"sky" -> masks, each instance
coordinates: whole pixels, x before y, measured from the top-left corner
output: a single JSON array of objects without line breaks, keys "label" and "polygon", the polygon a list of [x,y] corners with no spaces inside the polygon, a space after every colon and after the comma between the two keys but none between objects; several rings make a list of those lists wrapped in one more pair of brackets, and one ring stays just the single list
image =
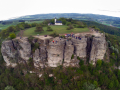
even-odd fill
[{"label": "sky", "polygon": [[86,14],[87,13],[96,14],[112,16],[116,17],[120,17],[120,0],[0,0],[0,20],[7,20],[9,19],[18,17],[28,15],[40,14],[55,13],[82,13]]}]

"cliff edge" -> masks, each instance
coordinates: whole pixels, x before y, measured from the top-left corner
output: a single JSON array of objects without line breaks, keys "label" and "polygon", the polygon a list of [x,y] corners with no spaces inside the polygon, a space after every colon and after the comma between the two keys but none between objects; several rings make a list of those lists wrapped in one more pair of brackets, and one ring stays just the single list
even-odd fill
[{"label": "cliff edge", "polygon": [[[40,36],[36,36],[32,39],[31,43],[27,37],[23,37],[20,39],[19,37],[15,39],[2,42],[1,52],[6,63],[6,66],[10,66],[15,67],[17,64],[18,63],[26,62],[27,63],[31,57],[33,60],[34,66],[37,68],[52,67],[56,67],[60,65],[63,65],[64,67],[69,66],[78,66],[79,64],[79,60],[76,58],[78,57],[82,59],[86,64],[87,59],[89,59],[89,62],[93,64],[95,64],[98,59],[104,60],[104,56],[106,52],[106,42],[105,37],[103,33],[98,33],[96,34],[75,34],[75,36],[77,36],[81,38],[82,39],[79,39],[75,37],[61,38],[57,37],[55,38],[48,36],[49,37]],[[53,41],[54,39],[54,43]]]}]

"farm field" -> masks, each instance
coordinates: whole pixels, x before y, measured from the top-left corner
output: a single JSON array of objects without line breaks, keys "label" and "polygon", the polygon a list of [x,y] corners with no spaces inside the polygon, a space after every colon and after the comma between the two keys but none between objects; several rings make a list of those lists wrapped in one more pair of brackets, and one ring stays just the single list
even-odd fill
[{"label": "farm field", "polygon": [[48,35],[53,33],[54,32],[59,33],[57,34],[71,33],[71,32],[76,33],[87,32],[90,30],[86,27],[87,28],[75,28],[70,30],[66,30],[67,26],[63,25],[61,26],[49,26],[54,30],[52,31],[47,31],[47,27],[43,27],[43,29],[44,31],[40,33],[38,32],[34,32],[34,31],[36,28],[35,27],[27,29],[24,31],[24,35],[22,36],[38,35],[36,34],[43,35]]}]

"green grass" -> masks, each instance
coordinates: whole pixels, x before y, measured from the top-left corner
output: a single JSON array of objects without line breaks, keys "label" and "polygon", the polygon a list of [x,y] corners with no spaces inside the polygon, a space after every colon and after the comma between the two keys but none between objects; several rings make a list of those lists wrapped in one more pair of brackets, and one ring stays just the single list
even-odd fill
[{"label": "green grass", "polygon": [[47,29],[47,27],[43,27],[44,31],[42,33],[34,32],[34,31],[36,28],[35,27],[27,29],[24,31],[24,36],[37,35],[37,34],[42,35],[48,35],[56,31],[59,35],[60,34],[71,33],[71,32],[76,33],[87,32],[90,30],[87,28],[75,28],[71,30],[66,30],[67,26],[63,25],[61,26],[49,26],[54,30],[52,31],[46,31]]},{"label": "green grass", "polygon": [[0,24],[0,29],[2,30],[8,28],[8,27],[13,25],[15,24],[10,24],[4,25]]},{"label": "green grass", "polygon": [[[14,21],[16,22],[14,22],[10,24],[5,24],[7,25],[0,24],[0,30],[3,30],[9,27],[10,26],[14,25],[14,26],[22,22]],[[33,23],[42,23],[44,21],[40,20],[42,21],[30,21],[32,22],[28,21],[26,21],[24,22],[30,24]]]},{"label": "green grass", "polygon": [[30,24],[33,23],[42,23],[44,21],[40,20],[42,21],[26,21],[24,22]]},{"label": "green grass", "polygon": [[9,26],[16,25],[20,22],[16,21],[12,22],[14,23],[3,25],[4,24],[0,24],[0,29],[2,30],[8,28]]}]

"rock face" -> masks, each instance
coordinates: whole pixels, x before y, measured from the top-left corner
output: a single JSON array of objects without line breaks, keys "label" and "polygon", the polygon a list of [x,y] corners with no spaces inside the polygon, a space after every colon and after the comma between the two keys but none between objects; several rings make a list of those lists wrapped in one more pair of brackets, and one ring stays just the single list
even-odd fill
[{"label": "rock face", "polygon": [[45,63],[44,63],[47,59],[47,51],[45,47],[41,47],[38,49],[36,49],[34,54],[33,55],[34,66],[37,67],[45,68],[43,67],[45,67]]},{"label": "rock face", "polygon": [[94,37],[93,36],[92,47],[90,55],[90,62],[94,64],[95,64],[98,59],[102,59],[101,60],[103,59],[106,52],[106,42],[105,37],[101,37],[103,36],[99,37]]},{"label": "rock face", "polygon": [[21,49],[17,49],[18,51],[19,56],[24,60],[26,61],[29,60],[30,56],[31,58],[31,45],[28,41],[27,39],[23,40],[18,40],[18,43],[16,47],[19,47],[17,46],[21,47]]},{"label": "rock face", "polygon": [[13,67],[16,66],[16,62],[18,62],[14,59],[16,59],[17,51],[16,51],[12,40],[8,40],[10,41],[5,41],[2,43],[2,47],[1,50],[2,54],[7,66],[11,66],[10,65]]},{"label": "rock face", "polygon": [[2,44],[1,50],[2,54],[7,66],[12,65],[13,67],[16,66],[16,63],[21,62],[22,62],[22,60],[26,61],[27,63],[27,59],[28,61],[31,55],[31,45],[28,41],[27,39],[21,40],[16,39],[12,40],[4,41]]},{"label": "rock face", "polygon": [[74,45],[72,45],[72,41],[66,41],[65,51],[64,56],[64,62],[69,63],[71,60],[72,55],[74,55]]},{"label": "rock face", "polygon": [[64,57],[64,52],[65,44],[65,40],[60,40],[58,39],[57,43],[56,40],[54,40],[55,42],[54,43],[52,42],[49,43],[49,47],[47,48],[48,56],[47,61],[48,59],[48,66],[52,67],[56,67],[60,65],[62,65],[62,64]]},{"label": "rock face", "polygon": [[74,47],[75,47],[75,54],[81,58],[83,59],[87,59],[86,58],[87,53],[86,55],[87,51],[86,53],[87,42],[87,38],[83,37],[83,38],[80,39],[82,40],[76,39],[72,39]]},{"label": "rock face", "polygon": [[[96,37],[98,36],[92,37],[92,35],[88,37],[90,38],[83,36],[81,39],[81,40],[73,38],[73,37],[66,39],[60,39],[59,37],[55,38],[47,37],[38,37],[40,36],[34,37],[38,39],[34,39],[31,44],[27,38],[17,39],[5,41],[2,44],[1,50],[2,54],[7,66],[11,66],[10,65],[13,67],[17,65],[17,63],[20,63],[24,61],[28,62],[29,58],[32,58],[33,60],[34,66],[37,68],[43,68],[48,66],[51,67],[56,67],[60,65],[63,65],[64,67],[69,66],[75,66],[79,65],[79,60],[76,58],[78,57],[84,60],[85,63],[87,57],[88,59],[89,57],[89,62],[92,62],[94,65],[98,59],[104,59],[104,55],[106,52],[106,42],[105,37],[101,35],[102,36]],[[38,47],[37,48],[33,46],[36,46],[37,43]],[[54,40],[54,44],[53,42],[52,40]],[[34,51],[33,49],[34,47]]]}]

